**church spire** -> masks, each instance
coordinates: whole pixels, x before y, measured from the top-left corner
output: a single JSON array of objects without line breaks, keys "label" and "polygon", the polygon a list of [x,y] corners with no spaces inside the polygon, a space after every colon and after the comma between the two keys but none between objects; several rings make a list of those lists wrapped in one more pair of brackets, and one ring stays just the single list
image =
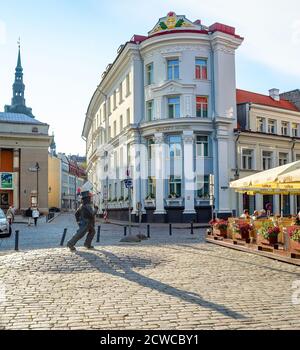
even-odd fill
[{"label": "church spire", "polygon": [[10,106],[5,106],[5,110],[6,112],[15,113],[20,113],[25,114],[31,117],[33,117],[31,108],[26,107],[25,94],[25,86],[23,82],[23,70],[21,62],[21,50],[20,39],[19,37],[18,44],[18,54],[17,65],[15,71],[15,78],[13,86],[13,95]]}]

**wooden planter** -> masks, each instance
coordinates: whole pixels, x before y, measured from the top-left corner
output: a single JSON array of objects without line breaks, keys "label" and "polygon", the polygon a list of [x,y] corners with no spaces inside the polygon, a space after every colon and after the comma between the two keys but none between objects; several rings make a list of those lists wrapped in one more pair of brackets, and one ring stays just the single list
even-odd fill
[{"label": "wooden planter", "polygon": [[290,240],[290,249],[293,253],[293,251],[299,253],[300,253],[300,242],[295,241],[291,239]]},{"label": "wooden planter", "polygon": [[257,235],[257,244],[260,245],[272,245],[270,246],[278,244],[278,236],[271,236],[270,239],[266,239],[261,236],[262,235]]},{"label": "wooden planter", "polygon": [[227,228],[226,230],[222,230],[215,228],[214,229],[214,233],[218,236],[225,238],[227,238]]}]

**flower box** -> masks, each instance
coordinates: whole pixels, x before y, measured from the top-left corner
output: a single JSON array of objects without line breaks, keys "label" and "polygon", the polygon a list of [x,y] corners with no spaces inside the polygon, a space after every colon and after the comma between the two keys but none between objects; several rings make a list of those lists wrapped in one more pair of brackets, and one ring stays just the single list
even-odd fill
[{"label": "flower box", "polygon": [[170,199],[166,199],[167,206],[170,207],[182,207],[183,205],[183,199],[181,198],[168,198]]},{"label": "flower box", "polygon": [[155,199],[145,199],[144,202],[144,206],[147,207],[154,207],[156,206],[156,202]]},{"label": "flower box", "polygon": [[290,238],[290,250],[293,252],[299,253],[300,251],[300,226],[292,226],[287,228],[287,231]]}]

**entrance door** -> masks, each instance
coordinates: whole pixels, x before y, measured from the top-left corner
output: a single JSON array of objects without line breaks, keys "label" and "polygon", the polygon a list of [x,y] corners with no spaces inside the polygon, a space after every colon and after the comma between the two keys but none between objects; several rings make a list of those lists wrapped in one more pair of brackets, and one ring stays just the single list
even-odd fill
[{"label": "entrance door", "polygon": [[244,194],[243,197],[243,210],[248,210],[251,215],[255,210],[255,205],[256,207],[255,200],[255,196],[250,196],[246,194]]},{"label": "entrance door", "polygon": [[270,213],[271,214],[273,213],[274,203],[274,197],[271,195],[264,195],[263,198],[263,209]]}]

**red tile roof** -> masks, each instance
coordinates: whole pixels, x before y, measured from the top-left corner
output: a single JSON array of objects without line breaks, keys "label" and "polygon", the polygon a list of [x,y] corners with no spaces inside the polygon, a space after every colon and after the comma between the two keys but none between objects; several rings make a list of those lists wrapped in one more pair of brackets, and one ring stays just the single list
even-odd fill
[{"label": "red tile roof", "polygon": [[300,112],[299,110],[293,103],[286,100],[282,99],[279,101],[274,100],[274,99],[269,96],[238,89],[237,90],[237,104],[249,103],[253,103],[261,105],[264,105],[277,108]]}]

